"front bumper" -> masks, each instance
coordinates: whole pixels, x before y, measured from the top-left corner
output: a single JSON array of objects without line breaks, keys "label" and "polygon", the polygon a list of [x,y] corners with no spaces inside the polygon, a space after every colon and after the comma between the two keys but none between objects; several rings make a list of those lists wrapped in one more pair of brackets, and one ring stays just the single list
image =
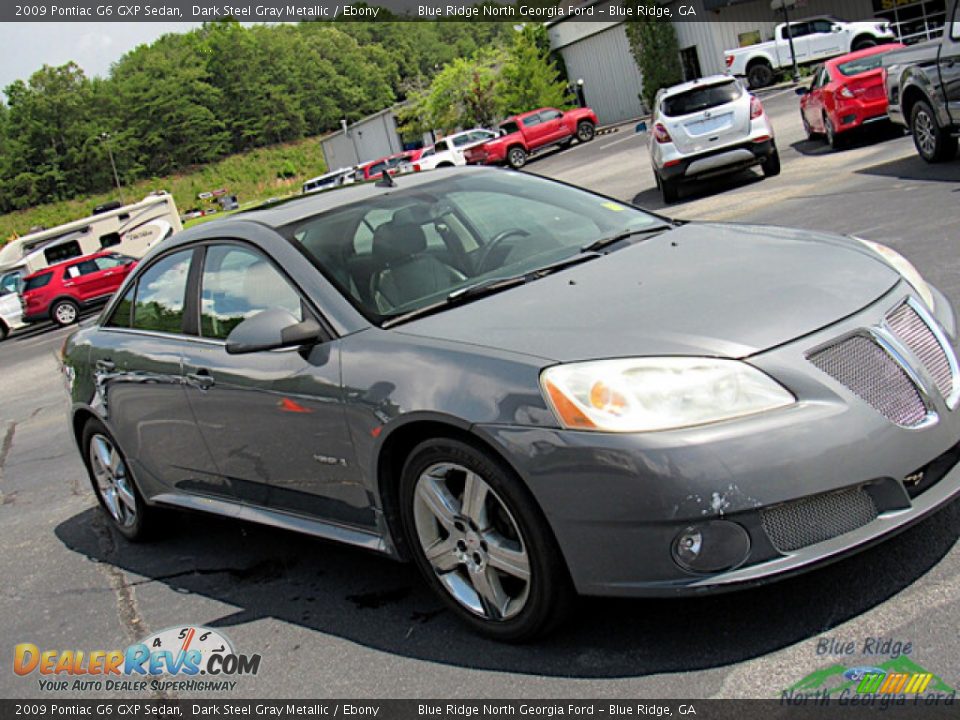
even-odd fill
[{"label": "front bumper", "polygon": [[[799,399],[794,406],[738,420],[669,432],[620,435],[513,426],[484,426],[477,429],[503,452],[527,484],[549,520],[579,593],[590,595],[650,596],[722,590],[787,576],[836,559],[880,541],[918,521],[960,495],[960,410],[951,410],[938,394],[935,399],[936,421],[916,429],[895,425],[839,382],[815,368],[807,358],[810,351],[849,333],[875,326],[908,295],[903,284],[858,314],[800,340],[747,359],[786,385]],[[676,539],[691,527],[703,528],[718,521],[748,538],[727,568],[709,572],[687,571],[676,559]],[[937,318],[955,345],[955,320],[952,309],[938,292]],[[787,523],[794,536],[811,538],[794,548],[779,531],[777,523]],[[850,515],[865,507],[874,511],[860,520]]]},{"label": "front bumper", "polygon": [[766,139],[759,141],[748,141],[700,153],[667,160],[657,171],[662,179],[668,180],[681,179],[702,179],[716,175],[725,174],[763,163],[775,151],[775,142],[771,136]]}]

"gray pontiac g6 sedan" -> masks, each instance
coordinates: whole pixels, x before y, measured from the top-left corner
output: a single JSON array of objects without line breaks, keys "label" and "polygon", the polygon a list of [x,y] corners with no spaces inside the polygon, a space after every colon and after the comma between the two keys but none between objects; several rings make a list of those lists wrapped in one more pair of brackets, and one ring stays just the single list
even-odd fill
[{"label": "gray pontiac g6 sedan", "polygon": [[953,308],[900,254],[868,240],[772,227],[676,222],[569,185],[506,170],[462,167],[343,188],[272,205],[188,230],[162,243],[143,259],[97,320],[68,339],[62,357],[71,396],[70,423],[99,500],[117,530],[132,541],[158,533],[157,513],[168,507],[205,511],[336,540],[412,561],[456,615],[488,636],[517,642],[546,632],[562,619],[577,595],[646,596],[729,589],[806,570],[887,538],[948,503],[960,492],[960,379],[955,352],[957,325]]}]

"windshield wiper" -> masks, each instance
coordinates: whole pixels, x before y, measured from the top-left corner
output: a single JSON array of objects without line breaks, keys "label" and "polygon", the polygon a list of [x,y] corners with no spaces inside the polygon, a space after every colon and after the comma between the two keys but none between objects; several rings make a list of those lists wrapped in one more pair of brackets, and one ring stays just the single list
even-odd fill
[{"label": "windshield wiper", "polygon": [[674,228],[673,224],[663,224],[650,227],[623,231],[612,235],[599,238],[585,245],[581,248],[581,252],[586,253],[597,251],[623,240],[639,235],[647,235],[658,234],[663,231]]},{"label": "windshield wiper", "polygon": [[456,290],[448,294],[445,299],[408,312],[389,318],[382,323],[381,327],[386,328],[427,315],[457,304],[484,296],[540,278],[567,267],[603,256],[599,253],[581,251],[581,253],[548,265],[540,267],[518,275],[487,279]]}]

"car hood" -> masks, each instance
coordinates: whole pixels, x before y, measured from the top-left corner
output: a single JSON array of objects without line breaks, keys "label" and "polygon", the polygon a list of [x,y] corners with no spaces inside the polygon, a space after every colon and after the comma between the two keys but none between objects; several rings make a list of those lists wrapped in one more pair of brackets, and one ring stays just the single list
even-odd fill
[{"label": "car hood", "polygon": [[528,283],[397,327],[401,333],[485,346],[560,361],[648,355],[700,355],[740,358],[774,347],[834,323],[874,302],[900,281],[900,275],[851,238],[766,226],[687,224],[601,257]]}]

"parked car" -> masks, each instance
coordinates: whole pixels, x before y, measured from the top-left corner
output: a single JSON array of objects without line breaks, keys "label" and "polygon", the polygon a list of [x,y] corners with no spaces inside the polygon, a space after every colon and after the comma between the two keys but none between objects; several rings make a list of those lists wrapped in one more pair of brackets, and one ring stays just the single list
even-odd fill
[{"label": "parked car", "polygon": [[892,249],[854,238],[785,228],[671,221],[603,196],[535,175],[482,168],[451,168],[407,175],[390,187],[362,183],[186,230],[142,261],[95,323],[75,332],[63,347],[71,426],[108,522],[130,540],[171,532],[156,507],[190,508],[285,528],[411,560],[455,615],[493,638],[518,641],[545,632],[562,619],[574,594],[631,596],[704,595],[810,570],[885,539],[960,497],[960,383],[955,356],[956,316],[948,300]]},{"label": "parked car", "polygon": [[391,175],[401,174],[412,171],[409,160],[414,151],[403,151],[389,156],[383,157],[365,164],[359,166],[357,173],[357,177],[363,181],[375,180],[380,178],[385,170]]},{"label": "parked car", "polygon": [[[848,22],[828,16],[821,16],[789,23],[797,64],[804,65],[819,62],[829,58],[885,43],[897,41],[889,22],[881,21]],[[725,59],[728,74],[746,78],[751,89],[764,87],[772,84],[778,72],[793,67],[786,22],[776,26],[773,40],[725,51]]]},{"label": "parked car", "polygon": [[551,108],[542,108],[509,118],[499,125],[499,137],[466,150],[465,155],[467,162],[473,164],[507,164],[516,169],[523,167],[531,154],[554,145],[569,146],[573,141],[586,142],[593,140],[598,122],[597,116],[591,108],[580,108],[564,111]]},{"label": "parked car", "polygon": [[801,98],[800,105],[801,120],[808,138],[823,136],[831,147],[838,148],[852,131],[870,123],[887,120],[887,100],[884,86],[882,60],[882,55],[906,46],[897,43],[872,47],[830,60],[817,69],[809,88],[799,87],[796,91]]},{"label": "parked car", "polygon": [[24,280],[22,295],[24,311],[24,321],[30,323],[50,320],[61,326],[73,324],[78,320],[81,310],[104,304],[117,289],[136,264],[136,259],[112,252],[102,252],[64,262],[28,276]]},{"label": "parked car", "polygon": [[13,271],[0,275],[0,341],[5,340],[12,331],[24,326],[22,306],[19,293],[22,282],[21,272]]},{"label": "parked car", "polygon": [[780,173],[780,161],[772,125],[759,99],[745,90],[739,80],[726,75],[715,75],[662,89],[656,94],[652,119],[652,136],[649,144],[650,156],[657,187],[661,191],[664,202],[670,203],[678,199],[681,184],[686,181],[734,172],[760,164],[765,176],[774,176]]},{"label": "parked car", "polygon": [[449,135],[437,141],[434,145],[424,149],[419,157],[411,159],[416,170],[427,170],[439,167],[461,166],[467,163],[464,153],[470,148],[498,137],[498,133],[480,128],[469,130]]},{"label": "parked car", "polygon": [[355,170],[352,168],[341,168],[310,179],[304,182],[302,186],[302,194],[305,194],[353,183],[355,180]]},{"label": "parked car", "polygon": [[918,153],[925,161],[933,163],[952,159],[956,154],[960,129],[960,14],[959,3],[954,2],[940,40],[921,44],[884,56],[889,117],[895,123],[909,127]]}]

